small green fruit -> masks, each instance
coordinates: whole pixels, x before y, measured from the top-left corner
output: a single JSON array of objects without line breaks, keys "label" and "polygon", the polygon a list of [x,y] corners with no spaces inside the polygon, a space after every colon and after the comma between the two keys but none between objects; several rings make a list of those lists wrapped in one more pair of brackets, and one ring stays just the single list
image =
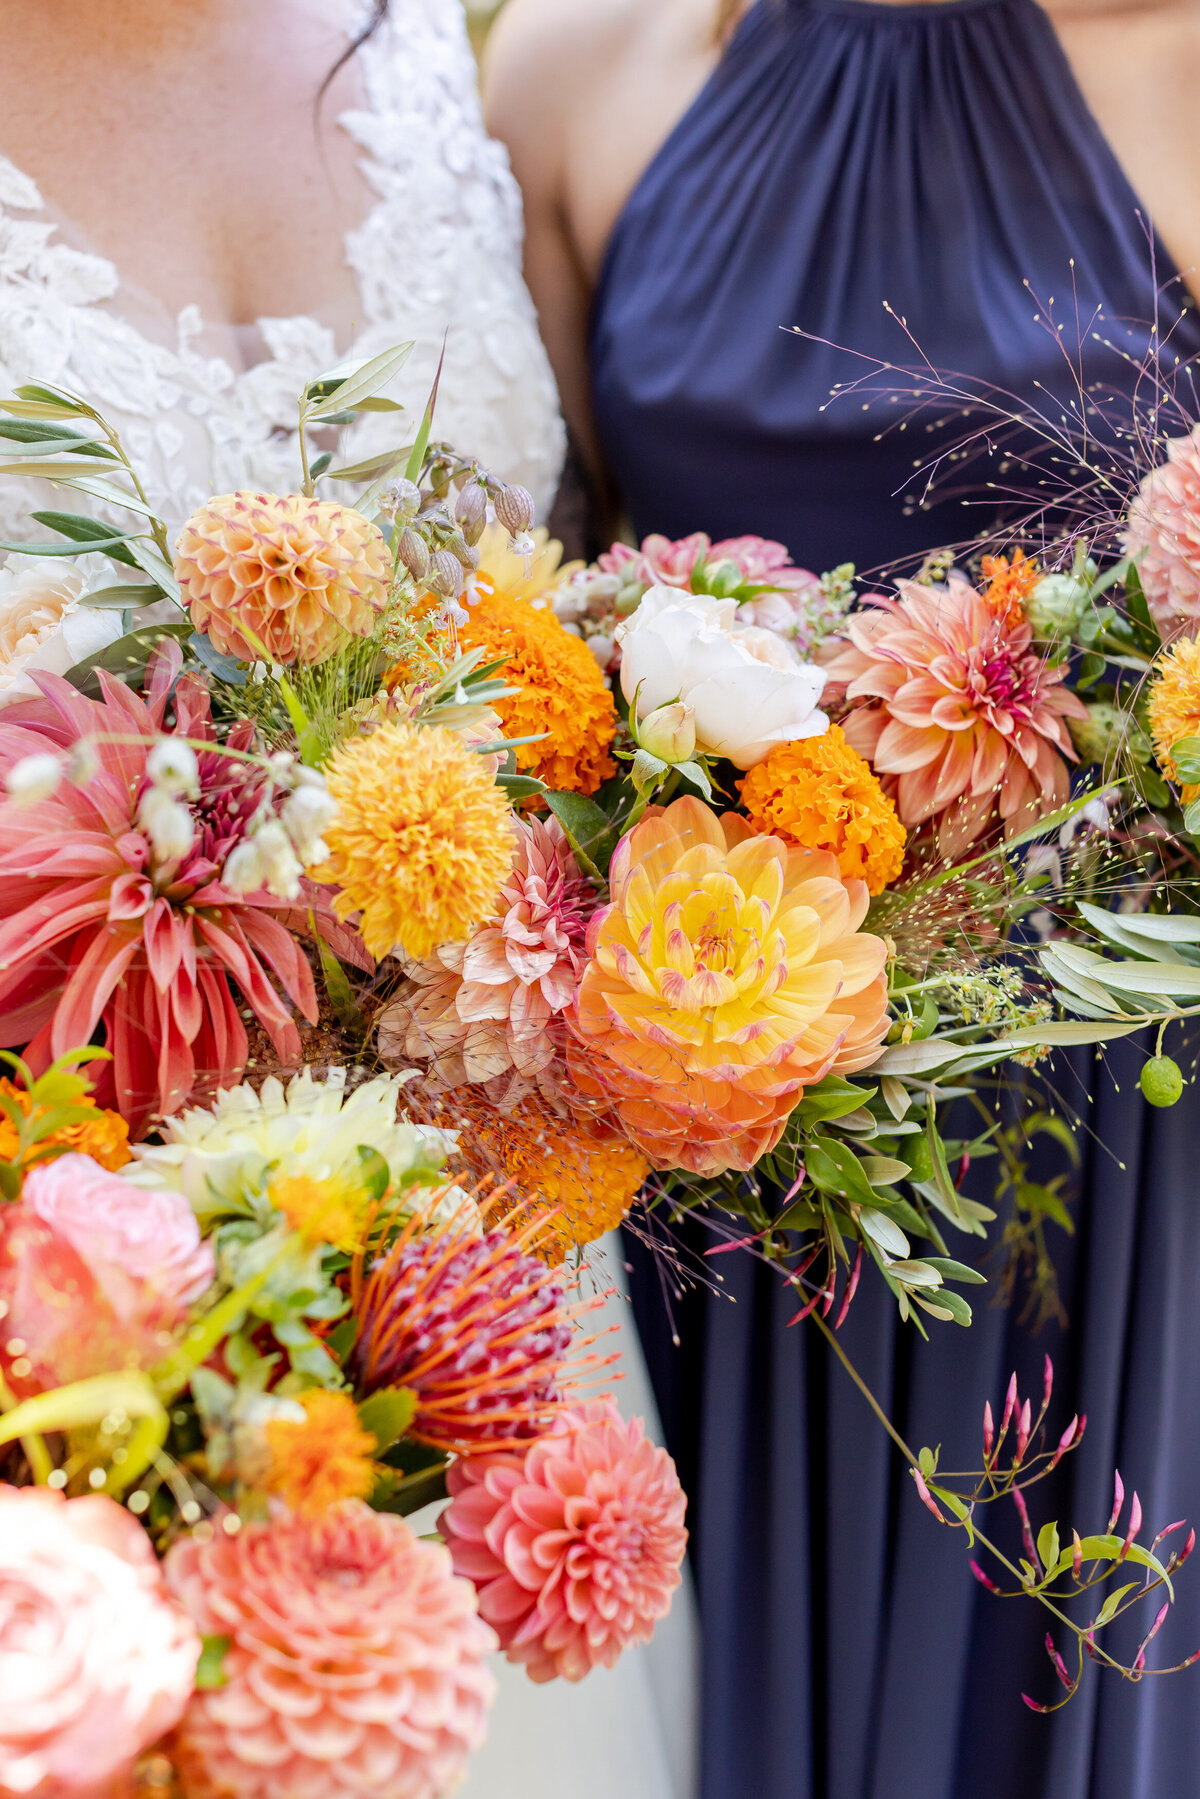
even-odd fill
[{"label": "small green fruit", "polygon": [[1181,1070],[1174,1060],[1169,1057],[1160,1055],[1152,1058],[1143,1066],[1140,1077],[1140,1086],[1146,1101],[1157,1107],[1166,1108],[1175,1105],[1182,1095],[1184,1082]]}]

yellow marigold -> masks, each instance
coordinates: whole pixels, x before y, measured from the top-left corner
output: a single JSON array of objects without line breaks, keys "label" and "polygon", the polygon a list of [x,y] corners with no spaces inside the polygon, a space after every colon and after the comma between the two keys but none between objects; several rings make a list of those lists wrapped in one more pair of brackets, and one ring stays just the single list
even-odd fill
[{"label": "yellow marigold", "polygon": [[[1157,760],[1168,779],[1176,780],[1177,772],[1171,753],[1172,746],[1185,738],[1200,736],[1200,643],[1190,638],[1179,638],[1160,656],[1150,685],[1148,715]],[[1200,787],[1190,785],[1183,788],[1183,800],[1188,805],[1200,792]]]},{"label": "yellow marigold", "polygon": [[529,602],[548,597],[585,566],[581,561],[562,564],[562,543],[550,538],[547,528],[538,527],[532,534],[536,548],[528,559],[514,554],[509,547],[510,537],[506,529],[495,521],[487,526],[479,543],[480,567],[496,594],[503,598]]},{"label": "yellow marigold", "polygon": [[484,577],[478,584],[479,599],[470,609],[468,622],[458,628],[462,648],[483,648],[491,657],[505,657],[504,681],[519,691],[497,703],[506,738],[536,737],[540,740],[515,749],[517,768],[544,781],[552,789],[593,794],[616,770],[609,752],[616,730],[615,705],[596,661],[581,639],[567,632],[549,607],[541,608],[491,590],[492,583]]},{"label": "yellow marigold", "polygon": [[306,1414],[304,1421],[279,1418],[269,1420],[264,1429],[271,1459],[263,1484],[267,1492],[282,1500],[293,1514],[302,1518],[319,1518],[341,1500],[368,1498],[375,1481],[374,1453],[378,1440],[361,1426],[354,1401],[349,1394],[315,1390],[299,1398]]},{"label": "yellow marigold", "polygon": [[497,1185],[513,1183],[497,1202],[496,1216],[519,1229],[540,1220],[540,1227],[528,1250],[554,1267],[571,1251],[593,1242],[622,1223],[650,1171],[646,1158],[622,1137],[593,1125],[590,1121],[560,1117],[537,1097],[528,1097],[513,1107],[498,1109],[476,1088],[466,1087],[444,1097],[436,1106],[435,1122],[459,1129],[459,1149],[486,1208],[488,1177]]},{"label": "yellow marigold", "polygon": [[361,913],[360,930],[369,952],[378,959],[400,948],[419,961],[443,943],[461,941],[493,910],[498,890],[511,867],[515,843],[509,804],[486,762],[451,731],[396,722],[345,743],[333,755],[326,770],[328,788],[340,811],[323,834],[332,854],[314,876],[341,889],[332,902],[341,920]]},{"label": "yellow marigold", "polygon": [[351,1255],[362,1247],[363,1230],[370,1198],[363,1187],[339,1174],[322,1179],[300,1174],[281,1178],[269,1185],[267,1195],[271,1204],[284,1215],[305,1241],[311,1244],[326,1243]]},{"label": "yellow marigold", "polygon": [[1024,601],[1041,578],[1041,569],[1017,547],[1010,560],[1004,556],[985,556],[982,560],[982,574],[987,584],[982,598],[995,616],[1011,627],[1024,618]]},{"label": "yellow marigold", "polygon": [[833,851],[842,877],[863,879],[872,895],[879,893],[901,873],[907,835],[890,800],[864,757],[851,747],[839,726],[832,726],[822,736],[780,744],[738,784],[748,816],[758,832],[778,836],[809,849]]},{"label": "yellow marigold", "polygon": [[[131,1160],[128,1124],[118,1113],[100,1108],[90,1099],[82,1099],[78,1103],[88,1108],[89,1116],[40,1140],[37,1147],[40,1152],[47,1145],[90,1156],[109,1172],[116,1172]],[[15,1125],[6,1112],[0,1112],[0,1161],[14,1161],[19,1153],[19,1135]],[[28,1116],[32,1108],[28,1091],[0,1077],[0,1092]]]}]

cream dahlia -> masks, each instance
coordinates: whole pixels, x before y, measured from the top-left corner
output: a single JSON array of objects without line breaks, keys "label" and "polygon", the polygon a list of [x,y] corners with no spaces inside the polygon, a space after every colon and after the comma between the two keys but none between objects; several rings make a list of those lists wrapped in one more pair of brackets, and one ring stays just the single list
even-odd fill
[{"label": "cream dahlia", "polygon": [[593,917],[588,934],[589,961],[580,985],[568,1049],[569,1067],[580,1093],[612,1108],[633,1143],[657,1166],[710,1174],[749,1167],[776,1145],[804,1089],[834,1069],[849,1073],[870,1064],[887,1029],[885,943],[859,930],[869,905],[865,883],[841,878],[834,855],[791,847],[775,836],[753,835],[747,822],[730,814],[719,820],[698,799],[686,798],[650,814],[620,843],[610,866],[611,904]]},{"label": "cream dahlia", "polygon": [[249,661],[265,654],[280,664],[321,662],[351,636],[368,636],[386,607],[392,576],[391,552],[379,528],[350,507],[293,494],[286,496],[241,492],[208,499],[182,526],[176,547],[175,572],[193,623],[222,653]]},{"label": "cream dahlia", "polygon": [[0,1793],[32,1799],[63,1799],[92,1794],[131,1772],[134,1761],[180,1718],[191,1694],[201,1646],[196,1630],[168,1595],[149,1537],[127,1511],[102,1494],[69,1499],[47,1489],[0,1486]]},{"label": "cream dahlia", "polygon": [[894,800],[902,823],[911,828],[936,819],[939,845],[946,855],[957,855],[999,817],[1012,836],[1063,804],[1070,793],[1067,760],[1076,756],[1064,721],[1086,716],[1084,705],[1065,685],[1065,667],[1044,661],[1032,648],[1032,628],[1023,614],[1001,616],[966,582],[953,579],[944,590],[903,582],[896,598],[874,596],[847,621],[839,648],[824,664],[832,682],[844,684],[849,710],[841,721],[847,742],[868,760]]},{"label": "cream dahlia", "polygon": [[454,1576],[446,1550],[416,1538],[402,1518],[373,1512],[362,1501],[346,1500],[311,1522],[281,1515],[202,1544],[191,1538],[176,1543],[165,1563],[166,1580],[202,1634],[231,1639],[222,1665],[225,1685],[195,1695],[171,1746],[188,1799],[362,1799],[383,1794],[405,1799],[441,1799],[461,1782],[469,1753],[482,1742],[495,1684],[485,1662],[495,1638],[479,1617],[470,1583]]},{"label": "cream dahlia", "polygon": [[497,1082],[490,1091],[497,1102],[519,1097],[545,1078],[561,1051],[564,1037],[563,1015],[571,1005],[584,963],[587,920],[596,903],[594,890],[581,874],[561,826],[554,817],[518,821],[513,869],[501,885],[494,913],[462,944],[443,945],[430,958],[408,964],[408,978],[378,1022],[380,1051],[385,1063],[428,1064],[431,1084],[449,1089],[466,1083]]},{"label": "cream dahlia", "polygon": [[475,1582],[481,1615],[492,1624],[510,1661],[524,1664],[532,1680],[581,1679],[596,1665],[611,1667],[628,1644],[648,1640],[670,1607],[686,1546],[686,1499],[670,1456],[646,1438],[642,1420],[624,1421],[612,1401],[597,1401],[567,1413],[554,1431],[524,1452],[467,1458],[452,1464],[446,1480],[452,1497],[438,1524],[452,1551],[455,1569]]},{"label": "cream dahlia", "polygon": [[1123,546],[1127,555],[1137,558],[1139,574],[1151,614],[1165,636],[1184,630],[1191,637],[1200,623],[1200,426],[1195,426],[1187,436],[1167,441],[1167,458],[1144,477],[1129,512]]}]

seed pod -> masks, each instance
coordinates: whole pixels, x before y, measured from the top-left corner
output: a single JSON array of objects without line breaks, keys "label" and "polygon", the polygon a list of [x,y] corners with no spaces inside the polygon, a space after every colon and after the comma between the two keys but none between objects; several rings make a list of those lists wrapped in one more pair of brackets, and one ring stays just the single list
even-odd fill
[{"label": "seed pod", "polygon": [[532,495],[522,485],[505,486],[497,497],[495,504],[496,517],[513,538],[521,536],[530,530],[534,522],[535,508]]},{"label": "seed pod", "polygon": [[398,546],[399,559],[415,582],[422,582],[428,577],[430,566],[430,552],[424,537],[410,526],[406,526],[401,535]]},{"label": "seed pod", "polygon": [[442,549],[434,552],[430,560],[428,584],[432,592],[445,599],[456,599],[464,586],[462,564],[450,551]]},{"label": "seed pod", "polygon": [[465,485],[458,496],[455,512],[463,537],[468,545],[473,546],[478,543],[486,526],[487,502],[485,491],[477,481],[473,480]]}]

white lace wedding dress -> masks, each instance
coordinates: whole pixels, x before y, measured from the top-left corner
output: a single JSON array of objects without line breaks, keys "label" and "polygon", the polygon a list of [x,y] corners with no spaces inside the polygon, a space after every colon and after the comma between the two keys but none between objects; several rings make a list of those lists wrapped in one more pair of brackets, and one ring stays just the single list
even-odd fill
[{"label": "white lace wedding dress", "polygon": [[[51,214],[31,177],[4,158],[0,121],[0,394],[30,380],[47,381],[85,396],[117,426],[155,506],[173,530],[206,495],[247,487],[286,492],[297,483],[296,400],[304,382],[349,354],[368,356],[412,338],[416,349],[388,392],[420,419],[446,339],[435,434],[531,490],[544,517],[560,472],[564,443],[554,384],[520,272],[522,211],[505,153],[484,134],[460,0],[394,0],[388,21],[359,53],[363,103],[338,119],[357,144],[373,199],[364,221],[345,238],[345,255],[357,281],[361,324],[351,344],[312,317],[268,318],[248,330],[205,320],[193,306],[172,318],[160,302],[123,282],[118,268],[92,251],[78,223]],[[500,1691],[488,1744],[473,1764],[464,1792],[476,1799],[692,1799],[692,1618],[686,1590],[654,1642],[579,1686],[534,1687],[521,1671],[499,1662]],[[94,510],[69,492],[0,476],[0,539],[23,541],[46,532],[27,518],[34,506]],[[612,1302],[624,1361],[623,1410],[651,1415],[653,1405],[625,1302]],[[348,463],[396,441],[395,414],[368,415],[342,443]],[[619,1257],[609,1245],[605,1274],[619,1278]]]}]

